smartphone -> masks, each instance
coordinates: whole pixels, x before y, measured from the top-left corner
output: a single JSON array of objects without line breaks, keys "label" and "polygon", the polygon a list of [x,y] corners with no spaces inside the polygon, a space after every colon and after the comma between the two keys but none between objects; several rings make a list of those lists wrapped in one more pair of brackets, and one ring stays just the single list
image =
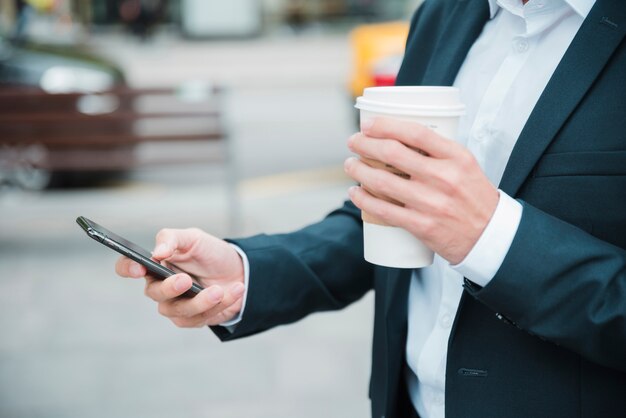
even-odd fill
[{"label": "smartphone", "polygon": [[[163,279],[183,271],[170,263],[166,266],[160,264],[152,259],[150,252],[110,231],[96,223],[80,215],[76,221],[81,228],[86,232],[89,237],[144,266],[152,276],[158,279]],[[192,297],[200,292],[204,288],[195,282],[193,282],[192,286],[183,296]]]}]

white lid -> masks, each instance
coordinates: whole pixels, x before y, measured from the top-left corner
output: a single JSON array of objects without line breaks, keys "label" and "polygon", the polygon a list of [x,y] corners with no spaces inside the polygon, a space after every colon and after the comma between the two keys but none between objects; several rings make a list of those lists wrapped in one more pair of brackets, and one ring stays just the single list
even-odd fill
[{"label": "white lid", "polygon": [[372,87],[364,89],[363,96],[357,98],[355,107],[362,110],[378,113],[404,115],[455,117],[463,115],[466,108],[460,100],[460,93],[458,88],[446,86],[391,86],[387,87]]}]

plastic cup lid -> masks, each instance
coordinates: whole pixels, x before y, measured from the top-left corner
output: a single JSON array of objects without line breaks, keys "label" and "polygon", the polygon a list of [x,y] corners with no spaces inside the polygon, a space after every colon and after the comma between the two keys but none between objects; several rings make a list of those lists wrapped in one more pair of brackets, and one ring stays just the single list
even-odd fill
[{"label": "plastic cup lid", "polygon": [[363,96],[357,98],[355,107],[361,110],[387,114],[426,116],[455,117],[464,114],[465,106],[460,102],[459,88],[444,86],[392,86],[390,87],[374,87],[365,89]]}]

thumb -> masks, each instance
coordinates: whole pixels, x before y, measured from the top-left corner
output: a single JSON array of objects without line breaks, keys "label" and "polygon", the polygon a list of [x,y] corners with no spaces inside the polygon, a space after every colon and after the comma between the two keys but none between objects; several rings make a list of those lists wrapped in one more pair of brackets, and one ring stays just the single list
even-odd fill
[{"label": "thumb", "polygon": [[153,257],[158,260],[163,260],[169,258],[177,251],[183,253],[188,252],[197,242],[199,237],[198,230],[194,228],[186,229],[170,229],[166,228],[159,231],[156,236],[156,244],[152,254]]}]

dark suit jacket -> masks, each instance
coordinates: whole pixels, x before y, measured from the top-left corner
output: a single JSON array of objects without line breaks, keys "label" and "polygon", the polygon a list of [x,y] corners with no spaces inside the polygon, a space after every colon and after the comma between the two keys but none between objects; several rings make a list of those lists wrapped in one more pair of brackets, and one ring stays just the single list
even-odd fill
[{"label": "dark suit jacket", "polygon": [[[449,342],[446,378],[446,417],[626,417],[626,44],[626,4],[618,0],[598,0],[552,77],[518,139],[499,187],[522,202],[524,209],[519,230],[502,265],[490,284],[482,289],[467,280]],[[248,255],[251,267],[249,295],[243,319],[232,335],[217,327],[215,331],[224,340],[247,336],[278,325],[293,322],[315,311],[340,309],[375,288],[375,319],[370,393],[373,417],[404,417],[407,396],[403,381],[410,271],[371,266],[363,260],[360,212],[348,202],[319,223],[292,234],[254,237],[235,241]],[[451,85],[467,53],[488,18],[487,0],[427,0],[414,16],[398,85]]]}]

